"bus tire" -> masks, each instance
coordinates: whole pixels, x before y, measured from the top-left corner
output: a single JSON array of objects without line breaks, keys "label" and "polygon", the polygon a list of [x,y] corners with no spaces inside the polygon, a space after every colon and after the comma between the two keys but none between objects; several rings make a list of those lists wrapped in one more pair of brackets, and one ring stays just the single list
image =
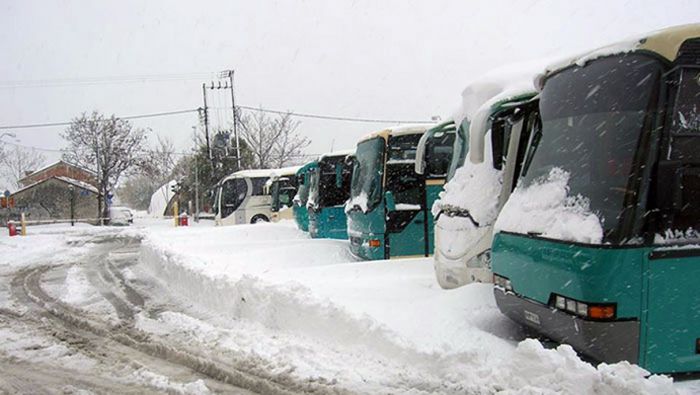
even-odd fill
[{"label": "bus tire", "polygon": [[254,224],[264,222],[269,222],[269,220],[266,216],[261,214],[257,214],[251,218],[251,222],[249,223]]}]

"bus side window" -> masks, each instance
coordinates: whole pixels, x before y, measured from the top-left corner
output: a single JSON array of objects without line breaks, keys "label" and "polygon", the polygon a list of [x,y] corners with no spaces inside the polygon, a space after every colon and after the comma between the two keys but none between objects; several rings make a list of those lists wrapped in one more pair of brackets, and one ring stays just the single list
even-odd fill
[{"label": "bus side window", "polygon": [[692,133],[696,134],[700,133],[700,115],[698,105],[700,102],[700,68],[683,68],[681,72],[677,87],[674,110],[672,120],[672,129],[674,133]]},{"label": "bus side window", "polygon": [[670,182],[672,186],[671,198],[665,205],[672,213],[668,226],[675,231],[680,231],[688,237],[695,239],[700,238],[700,172],[700,115],[697,110],[700,102],[700,68],[682,68],[675,86],[674,105],[671,119],[669,163],[673,163],[671,171],[662,181]]},{"label": "bus side window", "polygon": [[265,195],[264,190],[264,186],[268,179],[269,178],[253,178],[251,179],[252,185],[252,195],[255,196]]},{"label": "bus side window", "polygon": [[454,148],[455,132],[437,132],[429,139],[426,145],[426,168],[425,175],[427,179],[436,178],[445,178],[448,172]]}]

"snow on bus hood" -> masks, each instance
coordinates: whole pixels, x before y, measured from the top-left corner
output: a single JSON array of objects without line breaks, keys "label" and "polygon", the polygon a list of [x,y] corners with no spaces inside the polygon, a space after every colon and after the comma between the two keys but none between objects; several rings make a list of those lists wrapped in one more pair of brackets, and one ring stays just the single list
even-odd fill
[{"label": "snow on bus hood", "polygon": [[544,237],[576,242],[597,244],[601,242],[603,237],[603,230],[601,222],[597,215],[591,212],[588,198],[580,195],[570,196],[568,185],[570,174],[565,170],[558,168],[553,168],[547,176],[527,187],[518,186],[504,206],[494,226],[494,232],[505,231],[523,234],[533,233]]},{"label": "snow on bus hood", "polygon": [[468,210],[473,219],[481,225],[492,223],[498,214],[498,197],[500,193],[502,184],[502,172],[493,168],[490,159],[476,164],[467,161],[464,166],[457,170],[452,180],[444,186],[444,190],[440,195],[440,199],[435,202],[432,209],[433,215],[437,215],[444,208],[450,207],[460,210]]},{"label": "snow on bus hood", "polygon": [[368,209],[368,196],[365,191],[361,191],[359,195],[351,198],[346,202],[344,211],[349,214],[354,208],[358,207],[363,213],[367,213]]},{"label": "snow on bus hood", "polygon": [[[490,228],[498,214],[498,199],[502,186],[502,172],[493,168],[490,159],[477,164],[466,161],[465,165],[457,170],[453,179],[445,185],[445,191],[441,192],[440,199],[435,202],[432,212],[434,216],[443,211],[436,222],[436,227],[440,229],[439,236],[439,247],[442,253],[450,259],[458,259],[462,257],[484,237],[485,233],[490,233]],[[462,216],[451,216],[449,211],[467,211],[479,226],[475,226],[469,218]]]}]

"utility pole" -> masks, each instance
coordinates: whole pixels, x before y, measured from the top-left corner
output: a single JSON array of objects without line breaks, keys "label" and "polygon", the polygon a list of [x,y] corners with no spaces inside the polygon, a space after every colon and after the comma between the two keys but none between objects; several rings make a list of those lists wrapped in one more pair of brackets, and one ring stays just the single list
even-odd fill
[{"label": "utility pole", "polygon": [[209,129],[208,110],[206,92],[206,85],[204,82],[202,85],[203,101],[204,107],[203,112],[205,131],[205,137],[209,158],[213,161],[211,148],[210,143]]},{"label": "utility pole", "polygon": [[75,220],[75,199],[74,186],[70,184],[69,188],[70,194],[70,208],[71,226],[74,226]]},{"label": "utility pole", "polygon": [[[202,86],[205,99],[205,120],[207,119],[206,114],[206,89],[216,90],[225,89],[231,89],[231,94],[233,117],[233,131],[236,144],[236,157],[238,169],[241,170],[240,138],[238,131],[238,119],[237,110],[235,104],[235,97],[233,85],[234,70],[226,70],[219,73],[219,78],[229,78],[223,85],[219,79],[217,86],[212,80],[209,87],[207,87],[205,82]],[[224,149],[228,149],[226,145]],[[211,149],[210,151],[210,158],[211,156]],[[228,157],[228,152],[226,154]]]},{"label": "utility pole", "polygon": [[105,196],[100,197],[100,195],[103,191],[102,190],[103,181],[100,166],[100,130],[98,130],[95,141],[95,150],[96,160],[98,187],[97,199],[98,201],[98,222],[101,227],[104,224],[103,219],[103,211],[102,207]]},{"label": "utility pole", "polygon": [[199,168],[198,165],[197,144],[197,130],[196,126],[192,126],[193,134],[193,142],[195,146],[195,150],[194,159],[195,166],[194,170],[195,182],[194,186],[195,188],[195,207],[194,218],[195,222],[199,222],[199,215],[200,211],[199,206],[199,187],[198,172]]},{"label": "utility pole", "polygon": [[199,191],[198,170],[198,164],[197,157],[195,154],[195,213],[194,218],[195,222],[199,222],[199,215],[200,211],[199,200]]},{"label": "utility pole", "polygon": [[236,143],[236,152],[237,164],[239,171],[241,168],[240,141],[237,126],[237,112],[235,104],[234,83],[234,69],[222,71],[222,75],[228,76],[230,83],[231,94],[233,117],[233,130]]}]

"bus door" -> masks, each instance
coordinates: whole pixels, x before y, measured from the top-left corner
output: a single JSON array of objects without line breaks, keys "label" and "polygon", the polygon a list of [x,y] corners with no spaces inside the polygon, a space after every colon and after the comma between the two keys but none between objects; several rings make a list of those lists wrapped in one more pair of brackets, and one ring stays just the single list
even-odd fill
[{"label": "bus door", "polygon": [[646,331],[646,342],[642,346],[640,365],[657,372],[679,372],[700,370],[700,293],[697,288],[700,277],[700,107],[700,68],[681,68],[671,90],[676,105],[671,116],[668,142],[662,143],[662,151],[669,154],[657,165],[657,198],[661,220],[659,232],[663,236],[666,246],[658,245],[648,254],[648,285],[646,322],[642,321],[642,332]]}]

